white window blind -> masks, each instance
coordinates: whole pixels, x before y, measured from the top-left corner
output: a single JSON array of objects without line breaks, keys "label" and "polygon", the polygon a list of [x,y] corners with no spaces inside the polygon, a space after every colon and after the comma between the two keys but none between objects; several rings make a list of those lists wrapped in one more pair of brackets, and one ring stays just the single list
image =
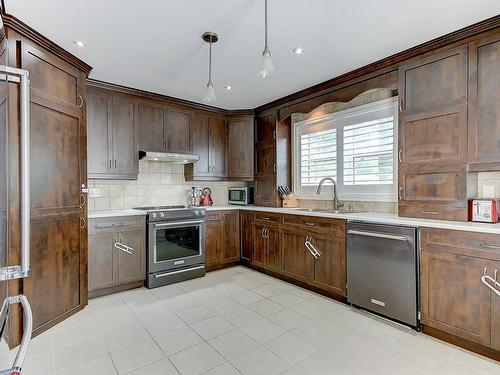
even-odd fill
[{"label": "white window blind", "polygon": [[394,125],[393,116],[365,122],[357,124],[345,126],[343,132],[344,137],[343,146],[343,157],[344,161],[343,172],[344,185],[370,185],[393,184],[394,160]]},{"label": "white window blind", "polygon": [[[325,177],[332,177],[337,183],[337,191],[341,200],[395,201],[397,180],[395,151],[397,143],[397,99],[392,98],[337,112],[322,118],[295,123],[293,134],[293,189],[295,194],[304,199],[326,198],[316,196],[316,190],[320,180]],[[331,189],[324,189],[326,194],[331,195]]]},{"label": "white window blind", "polygon": [[335,127],[330,129],[314,132],[314,131],[301,134],[300,144],[301,148],[301,158],[300,175],[301,185],[306,186],[317,186],[321,179],[328,176],[336,177],[337,163],[337,140]]}]

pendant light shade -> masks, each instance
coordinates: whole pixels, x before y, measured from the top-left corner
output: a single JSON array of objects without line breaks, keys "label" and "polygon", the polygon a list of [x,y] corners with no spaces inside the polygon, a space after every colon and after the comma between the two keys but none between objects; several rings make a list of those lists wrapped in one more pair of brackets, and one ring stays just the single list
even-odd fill
[{"label": "pendant light shade", "polygon": [[203,101],[208,103],[216,101],[216,95],[214,85],[212,81],[212,43],[218,42],[218,35],[213,32],[206,32],[202,35],[202,39],[209,44],[209,57],[208,76],[208,80],[206,92],[205,96],[203,97]]},{"label": "pendant light shade", "polygon": [[274,71],[274,66],[272,61],[271,54],[270,50],[268,46],[268,11],[267,0],[265,0],[265,45],[262,54],[261,70],[259,71],[259,75],[263,78],[269,77]]}]

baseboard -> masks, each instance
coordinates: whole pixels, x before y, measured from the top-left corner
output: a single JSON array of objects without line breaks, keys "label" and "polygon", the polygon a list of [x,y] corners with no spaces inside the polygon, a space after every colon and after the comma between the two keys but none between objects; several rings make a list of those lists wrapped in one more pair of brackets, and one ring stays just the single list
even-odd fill
[{"label": "baseboard", "polygon": [[93,291],[89,291],[89,299],[95,298],[103,296],[120,292],[124,291],[141,287],[144,285],[144,281],[138,281],[136,282],[130,283],[116,286],[108,288],[101,289]]}]

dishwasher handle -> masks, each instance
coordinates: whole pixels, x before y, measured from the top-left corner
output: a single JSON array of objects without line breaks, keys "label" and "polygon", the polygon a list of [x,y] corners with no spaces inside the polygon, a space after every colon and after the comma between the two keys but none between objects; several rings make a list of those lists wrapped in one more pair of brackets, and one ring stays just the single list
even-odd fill
[{"label": "dishwasher handle", "polygon": [[407,236],[403,236],[391,234],[378,233],[374,232],[370,232],[355,230],[347,230],[348,234],[360,235],[362,236],[380,238],[394,240],[401,241],[405,242],[409,240]]}]

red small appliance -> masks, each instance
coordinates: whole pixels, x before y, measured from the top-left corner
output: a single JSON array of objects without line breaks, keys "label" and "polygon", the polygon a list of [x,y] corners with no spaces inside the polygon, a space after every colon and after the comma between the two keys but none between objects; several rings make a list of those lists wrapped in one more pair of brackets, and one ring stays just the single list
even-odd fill
[{"label": "red small appliance", "polygon": [[480,222],[493,223],[497,223],[499,220],[498,214],[499,204],[499,199],[470,199],[469,202],[469,206],[468,210],[469,216],[469,221]]},{"label": "red small appliance", "polygon": [[212,193],[210,188],[206,187],[204,189],[203,187],[202,194],[200,203],[202,206],[206,206],[213,205],[213,201],[211,197],[211,195]]}]

